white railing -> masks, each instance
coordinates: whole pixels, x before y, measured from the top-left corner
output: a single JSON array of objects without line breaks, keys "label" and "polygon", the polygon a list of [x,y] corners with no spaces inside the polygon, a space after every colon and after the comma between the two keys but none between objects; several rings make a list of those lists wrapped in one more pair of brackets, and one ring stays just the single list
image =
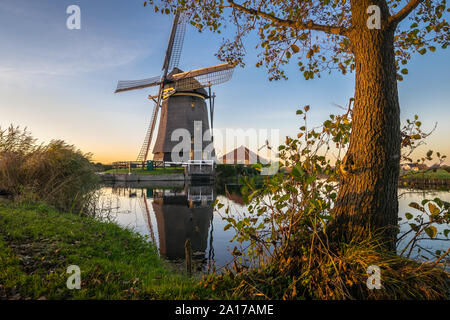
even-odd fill
[{"label": "white railing", "polygon": [[201,170],[202,165],[205,166],[215,167],[214,166],[215,163],[214,160],[189,160],[187,166],[188,164],[188,169],[190,169],[190,166],[195,165],[199,165]]},{"label": "white railing", "polygon": [[188,193],[187,195],[188,201],[199,202],[211,202],[214,200],[214,196],[213,192],[202,194],[201,189],[200,192],[201,193],[193,194],[190,193],[190,189],[188,189]]}]

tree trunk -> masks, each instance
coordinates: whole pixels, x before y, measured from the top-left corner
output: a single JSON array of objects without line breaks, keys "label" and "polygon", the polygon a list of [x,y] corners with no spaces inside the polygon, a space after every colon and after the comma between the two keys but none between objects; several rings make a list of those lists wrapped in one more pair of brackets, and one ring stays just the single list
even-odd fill
[{"label": "tree trunk", "polygon": [[[350,32],[349,36],[356,63],[355,100],[352,115],[352,130],[349,148],[341,167],[342,177],[335,208],[333,212],[334,219],[330,225],[329,234],[333,240],[347,241],[367,238],[368,232],[381,231],[388,248],[394,250],[395,243],[398,209],[397,186],[399,174],[400,150],[401,137],[400,132],[400,112],[398,98],[394,49],[394,27],[389,27],[387,23],[389,13],[385,0],[351,0],[353,28]],[[370,16],[366,11],[369,6],[375,4],[381,8],[382,25],[381,29],[368,29],[367,20]]]}]

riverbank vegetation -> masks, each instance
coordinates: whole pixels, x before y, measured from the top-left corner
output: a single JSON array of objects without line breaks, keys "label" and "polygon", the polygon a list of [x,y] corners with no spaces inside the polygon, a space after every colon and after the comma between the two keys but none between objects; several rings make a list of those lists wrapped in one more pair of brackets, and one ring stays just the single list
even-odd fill
[{"label": "riverbank vegetation", "polygon": [[75,147],[60,140],[53,140],[47,144],[39,144],[26,129],[11,126],[6,129],[0,129],[0,193],[8,196],[17,202],[26,202],[43,201],[62,211],[84,215],[88,215],[95,211],[96,199],[95,191],[100,181],[95,174],[95,167],[90,160],[90,154],[85,154]]},{"label": "riverbank vegetation", "polygon": [[[236,245],[233,251],[234,266],[222,275],[208,277],[204,282],[205,287],[225,292],[235,298],[245,297],[268,299],[447,299],[450,287],[448,273],[446,269],[448,252],[438,251],[427,257],[420,255],[413,257],[413,252],[418,252],[419,239],[448,239],[450,231],[449,204],[437,198],[409,204],[415,215],[407,212],[401,224],[409,227],[409,231],[399,235],[399,224],[389,226],[396,237],[395,243],[390,243],[385,230],[373,228],[369,223],[364,228],[359,224],[354,225],[349,221],[337,220],[333,214],[341,177],[348,170],[339,158],[335,164],[326,156],[331,142],[340,150],[346,150],[351,128],[351,117],[349,112],[343,115],[332,116],[320,126],[308,131],[305,124],[296,138],[287,137],[284,145],[280,146],[280,157],[284,166],[292,168],[291,172],[279,174],[265,180],[262,186],[258,186],[251,178],[246,179],[241,191],[250,214],[238,215],[234,212],[223,217],[227,222],[225,229],[234,228]],[[379,288],[370,287],[369,282],[374,269],[379,270]],[[306,123],[309,106],[297,112]],[[403,156],[416,147],[412,144],[405,144]],[[339,228],[349,228],[352,234],[347,238],[348,232],[340,232]],[[406,238],[410,239],[401,248],[399,243]],[[219,209],[225,204],[217,203]]]},{"label": "riverbank vegetation", "polygon": [[[99,221],[103,209],[98,207],[96,188],[98,184],[95,165],[90,162],[90,156],[61,141],[52,141],[48,144],[38,144],[28,131],[12,126],[0,132],[0,299],[165,299],[190,298],[194,296],[195,281],[169,271],[168,266],[160,259],[153,244],[130,230],[126,230],[113,223]],[[81,290],[69,290],[65,284],[69,276],[66,272],[69,265],[78,265],[81,270]]]},{"label": "riverbank vegetation", "polygon": [[260,172],[251,166],[250,165],[238,164],[217,164],[216,169],[216,173],[218,178],[222,179],[233,178],[238,178],[246,176],[255,176],[260,175]]},{"label": "riverbank vegetation", "polygon": [[[20,205],[3,201],[0,205],[0,299],[188,299],[205,297],[206,290],[201,290],[195,285],[197,281],[171,271],[167,264],[160,259],[154,245],[133,231],[124,229],[113,223],[102,222],[90,217],[82,217],[72,214],[61,213],[44,204]],[[71,274],[65,273],[70,265],[80,266],[81,276],[81,285],[79,290],[69,290],[66,285],[67,280]]]},{"label": "riverbank vegetation", "polygon": [[[336,219],[332,214],[339,189],[339,181],[348,169],[340,159],[333,163],[327,155],[330,143],[335,145],[339,155],[347,148],[351,127],[351,111],[343,115],[333,115],[319,127],[309,130],[304,125],[296,138],[287,137],[284,145],[279,148],[282,165],[292,169],[263,179],[258,185],[252,176],[243,177],[242,199],[250,214],[223,216],[227,223],[225,229],[235,229],[234,266],[220,274],[210,274],[200,281],[174,272],[159,258],[153,244],[131,231],[112,223],[99,221],[98,208],[93,207],[93,211],[73,210],[77,201],[92,192],[91,188],[82,188],[81,179],[86,179],[88,186],[94,186],[96,173],[90,169],[88,157],[62,141],[44,146],[37,146],[29,134],[12,127],[3,133],[1,160],[2,188],[10,199],[0,203],[0,298],[21,299],[249,299],[447,299],[450,287],[446,269],[448,252],[436,252],[426,262],[413,255],[420,239],[449,238],[449,203],[436,199],[409,204],[419,215],[406,214],[402,223],[410,228],[406,235],[397,237],[397,241],[409,239],[401,248],[395,243],[396,252],[386,240],[384,230],[357,226]],[[66,286],[69,265],[78,265],[81,270],[81,290],[69,290]],[[368,282],[371,274],[368,270],[374,267],[380,270],[379,289],[369,289]],[[60,199],[41,194],[37,186],[46,186],[50,177],[56,183],[50,191]],[[309,106],[296,112],[306,123]],[[353,237],[346,238],[339,228],[351,228]],[[406,154],[415,147],[410,143],[405,145]],[[21,187],[14,189],[9,181],[17,181]],[[36,169],[32,164],[37,164],[36,168],[47,168],[51,174]],[[397,235],[400,228],[396,225],[391,226]],[[11,161],[14,157],[22,160],[18,162]],[[59,194],[59,188],[68,191]]]},{"label": "riverbank vegetation", "polygon": [[450,178],[450,173],[446,170],[442,169],[441,169],[434,170],[426,170],[420,171],[408,172],[401,176],[401,179],[434,179],[449,180]]}]

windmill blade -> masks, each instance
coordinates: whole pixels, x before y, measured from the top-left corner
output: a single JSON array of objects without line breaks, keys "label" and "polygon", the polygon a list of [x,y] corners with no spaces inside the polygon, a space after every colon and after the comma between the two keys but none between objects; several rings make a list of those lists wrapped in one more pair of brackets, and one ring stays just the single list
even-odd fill
[{"label": "windmill blade", "polygon": [[172,76],[172,79],[175,80],[175,90],[192,90],[205,87],[208,87],[226,82],[230,80],[234,71],[235,64],[231,63],[226,63],[218,65],[209,67],[176,74]]},{"label": "windmill blade", "polygon": [[157,118],[161,103],[163,94],[164,85],[161,82],[158,95],[158,99],[154,107],[151,120],[147,131],[145,139],[138,156],[136,161],[146,161],[148,156],[149,151],[156,123]]},{"label": "windmill blade", "polygon": [[171,33],[166,51],[163,67],[163,78],[165,79],[169,71],[178,66],[180,58],[185,35],[186,27],[186,23],[188,19],[188,15],[185,13],[181,13],[178,10],[175,15],[172,27]]},{"label": "windmill blade", "polygon": [[184,42],[185,35],[186,31],[186,25],[188,18],[187,14],[181,13],[179,16],[176,26],[176,29],[172,49],[171,55],[169,61],[169,66],[168,71],[172,70],[176,67],[178,67]]},{"label": "windmill blade", "polygon": [[151,120],[147,132],[145,139],[137,159],[139,161],[146,161],[147,159],[152,139],[160,106],[162,101],[164,90],[164,83],[165,83],[169,68],[175,64],[177,65],[179,62],[182,47],[184,40],[185,30],[186,16],[177,11],[175,15],[167,49],[163,66],[163,76],[158,80],[160,81],[148,86],[160,85],[157,102],[154,107]]},{"label": "windmill blade", "polygon": [[139,80],[125,81],[119,81],[115,93],[140,89],[156,86],[161,84],[161,76],[156,76],[158,77],[154,77],[146,79]]}]

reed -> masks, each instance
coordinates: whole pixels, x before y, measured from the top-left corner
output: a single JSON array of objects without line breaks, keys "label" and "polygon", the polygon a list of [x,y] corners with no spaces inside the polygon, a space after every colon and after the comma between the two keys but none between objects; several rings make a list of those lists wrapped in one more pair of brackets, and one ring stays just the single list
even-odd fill
[{"label": "reed", "polygon": [[79,214],[90,214],[95,203],[95,191],[99,181],[95,173],[95,167],[90,160],[91,155],[84,153],[61,140],[53,140],[47,144],[38,144],[27,129],[11,126],[3,131],[0,127],[0,190],[11,197],[15,202],[45,202],[55,207],[57,210]]}]

